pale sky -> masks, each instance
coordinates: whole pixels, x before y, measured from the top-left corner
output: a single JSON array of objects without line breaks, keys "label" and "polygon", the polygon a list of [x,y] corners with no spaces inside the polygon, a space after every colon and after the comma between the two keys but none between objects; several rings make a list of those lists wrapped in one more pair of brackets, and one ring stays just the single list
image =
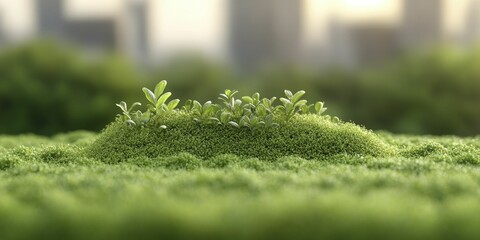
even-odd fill
[{"label": "pale sky", "polygon": [[224,52],[226,47],[225,36],[225,28],[227,18],[222,10],[227,2],[223,0],[157,0],[154,5],[152,10],[155,12],[153,21],[154,23],[152,27],[156,33],[153,37],[155,42],[159,43],[155,50],[162,53],[161,55],[165,56],[179,49],[192,48],[212,54],[220,57]]}]

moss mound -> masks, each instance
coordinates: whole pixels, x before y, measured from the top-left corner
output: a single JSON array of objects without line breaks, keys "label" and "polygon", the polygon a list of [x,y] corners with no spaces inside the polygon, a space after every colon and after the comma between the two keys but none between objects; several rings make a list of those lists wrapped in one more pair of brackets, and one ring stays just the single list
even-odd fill
[{"label": "moss mound", "polygon": [[299,115],[275,128],[236,128],[230,126],[198,123],[193,120],[193,116],[179,111],[152,122],[161,122],[169,127],[163,129],[150,124],[143,127],[128,126],[119,120],[109,125],[94,143],[86,148],[86,154],[110,162],[117,162],[130,158],[144,156],[149,157],[168,156],[182,152],[190,153],[203,158],[208,158],[223,154],[233,154],[245,157],[255,157],[260,159],[273,160],[285,156],[297,156],[308,159],[317,159],[338,154],[382,156],[394,154],[395,149],[371,132],[352,123],[336,123],[312,114]]}]

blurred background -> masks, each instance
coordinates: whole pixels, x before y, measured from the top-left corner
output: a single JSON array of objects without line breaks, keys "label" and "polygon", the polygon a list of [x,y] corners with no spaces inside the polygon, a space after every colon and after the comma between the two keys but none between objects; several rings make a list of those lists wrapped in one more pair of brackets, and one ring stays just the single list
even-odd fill
[{"label": "blurred background", "polygon": [[396,133],[473,136],[480,133],[480,0],[109,0],[93,1],[71,0],[0,0],[0,134],[33,133],[47,135],[79,129],[98,131],[113,120],[118,111],[114,104],[122,100],[130,102],[143,99],[142,86],[154,86],[158,81],[166,79],[175,97],[185,101],[188,97],[201,100],[214,99],[224,88],[236,88],[246,95],[259,91],[264,97],[281,96],[284,89],[307,91],[306,99],[326,101],[328,113],[376,130],[385,130]]}]

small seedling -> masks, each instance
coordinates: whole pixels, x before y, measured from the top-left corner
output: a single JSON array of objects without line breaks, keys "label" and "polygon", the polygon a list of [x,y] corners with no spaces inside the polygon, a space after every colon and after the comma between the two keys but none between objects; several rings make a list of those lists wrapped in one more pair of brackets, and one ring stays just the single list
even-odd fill
[{"label": "small seedling", "polygon": [[[156,85],[154,91],[147,88],[142,89],[148,102],[148,110],[144,112],[138,110],[132,114],[132,109],[136,106],[142,105],[136,101],[129,109],[124,101],[116,105],[122,109],[122,115],[118,116],[129,125],[140,126],[144,125],[156,116],[161,116],[171,114],[176,111],[182,111],[191,115],[193,120],[200,123],[230,126],[238,128],[244,127],[248,128],[271,127],[276,127],[280,125],[277,121],[289,122],[296,114],[311,114],[313,108],[313,113],[320,116],[327,110],[323,102],[317,102],[314,104],[307,104],[307,100],[301,99],[306,92],[302,90],[293,94],[290,90],[284,90],[285,97],[280,98],[281,104],[275,105],[276,97],[268,98],[260,98],[260,93],[255,93],[250,96],[243,96],[239,98],[234,98],[238,91],[228,89],[219,95],[220,104],[216,104],[209,100],[203,104],[195,100],[187,100],[180,110],[177,109],[180,100],[176,99],[167,102],[168,98],[172,95],[169,91],[164,93],[167,83],[164,79]],[[335,122],[341,121],[335,117],[325,116],[325,119]],[[167,127],[159,122],[152,124],[164,129]]]},{"label": "small seedling", "polygon": [[174,99],[167,103],[168,98],[173,94],[170,92],[163,93],[167,85],[167,81],[163,80],[157,84],[153,92],[149,89],[144,87],[142,90],[145,94],[146,99],[151,103],[147,106],[152,114],[160,115],[161,114],[167,113],[172,111],[176,108],[180,101],[179,99]]},{"label": "small seedling", "polygon": [[122,111],[122,115],[118,114],[117,116],[121,118],[126,124],[131,125],[136,125],[140,122],[134,120],[139,120],[136,118],[137,114],[132,115],[131,112],[136,106],[141,106],[141,103],[137,102],[133,103],[128,109],[126,102],[122,101],[120,103],[116,104]]}]

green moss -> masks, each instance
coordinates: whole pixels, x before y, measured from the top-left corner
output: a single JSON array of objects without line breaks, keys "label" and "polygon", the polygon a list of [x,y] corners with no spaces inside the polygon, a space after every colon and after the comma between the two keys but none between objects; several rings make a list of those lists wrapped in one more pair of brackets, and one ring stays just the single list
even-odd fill
[{"label": "green moss", "polygon": [[415,146],[403,152],[403,155],[409,157],[423,157],[436,154],[440,155],[444,154],[448,151],[447,150],[442,144],[435,142],[427,142],[416,146]]},{"label": "green moss", "polygon": [[470,153],[464,153],[454,157],[454,161],[459,164],[470,165],[479,165],[480,163],[480,158],[478,155]]},{"label": "green moss", "polygon": [[64,146],[50,146],[46,147],[39,152],[39,156],[40,160],[41,160],[48,163],[67,163],[73,161],[74,161],[77,156],[76,151],[71,147],[63,145]]},{"label": "green moss", "polygon": [[2,157],[1,159],[0,157],[0,171],[3,171],[11,168],[15,166],[16,165],[16,161],[15,161],[11,159]]},{"label": "green moss", "polygon": [[181,112],[177,112],[151,122],[160,122],[168,126],[167,130],[151,125],[142,128],[129,126],[121,122],[115,122],[108,126],[105,130],[93,144],[86,148],[87,155],[96,157],[105,161],[114,162],[134,157],[145,156],[149,157],[168,156],[183,152],[189,153],[202,158],[209,158],[223,154],[233,154],[243,157],[249,157],[270,160],[285,156],[296,156],[308,159],[315,159],[338,154],[382,156],[394,154],[395,149],[371,132],[351,123],[335,123],[312,114],[295,116],[291,121],[283,123],[278,128],[236,128],[230,126],[198,123],[192,120],[192,116]]},{"label": "green moss", "polygon": [[204,164],[206,167],[213,168],[226,168],[242,160],[237,156],[232,154],[223,154],[221,155],[215,156],[207,160]]},{"label": "green moss", "polygon": [[198,168],[202,166],[202,163],[200,159],[193,155],[188,153],[180,153],[180,154],[173,156],[169,158],[162,159],[164,163],[164,166],[168,169],[186,169],[190,170]]}]

